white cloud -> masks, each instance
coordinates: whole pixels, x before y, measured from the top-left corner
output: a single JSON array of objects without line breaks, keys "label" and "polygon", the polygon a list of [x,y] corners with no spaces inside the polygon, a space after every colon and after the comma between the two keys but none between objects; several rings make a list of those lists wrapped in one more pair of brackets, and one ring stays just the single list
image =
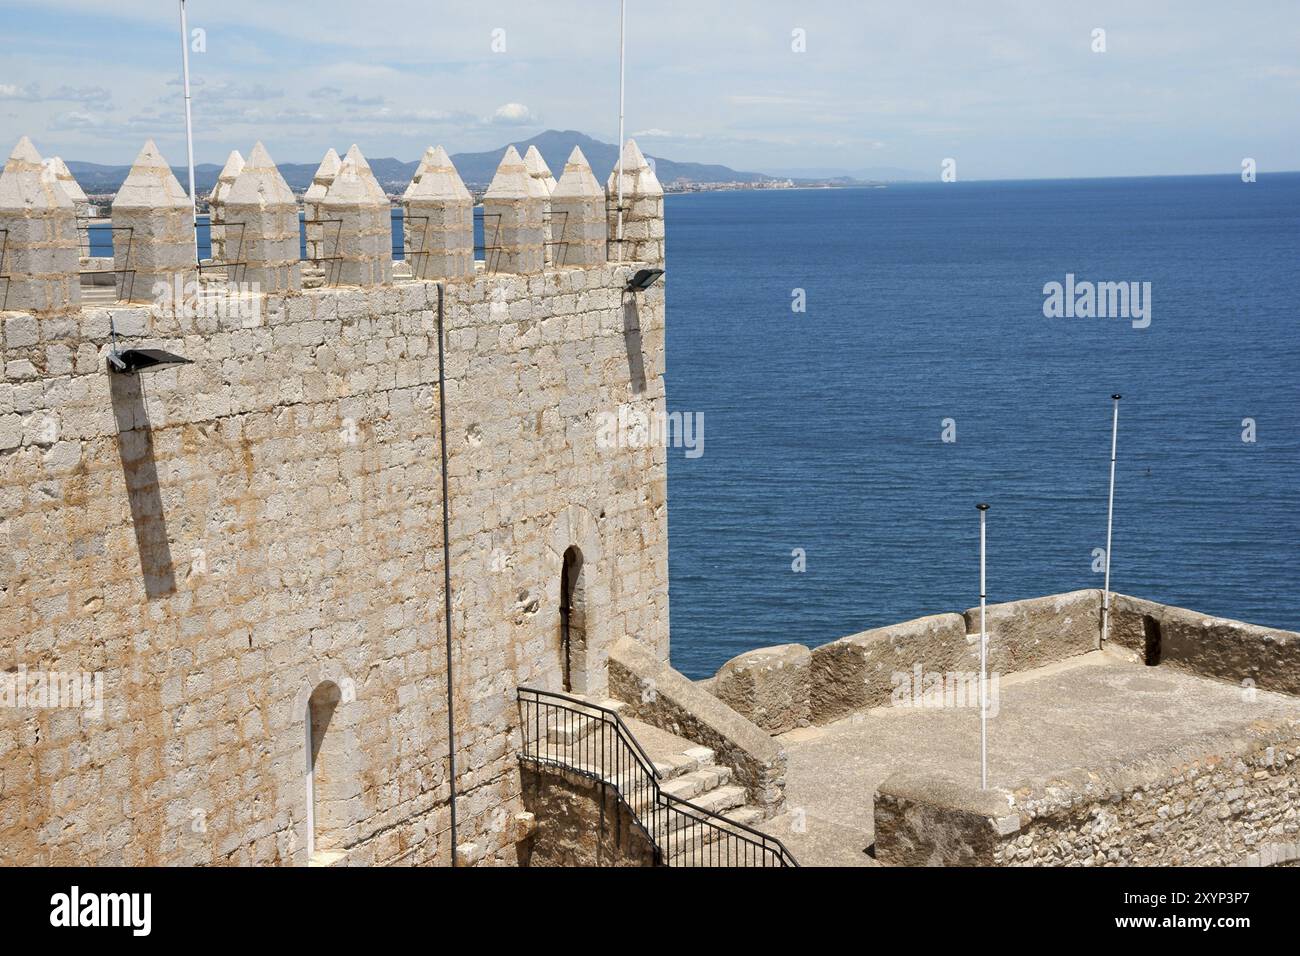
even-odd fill
[{"label": "white cloud", "polygon": [[506,126],[520,126],[537,124],[537,118],[527,106],[515,102],[511,102],[498,107],[488,121],[491,125]]}]

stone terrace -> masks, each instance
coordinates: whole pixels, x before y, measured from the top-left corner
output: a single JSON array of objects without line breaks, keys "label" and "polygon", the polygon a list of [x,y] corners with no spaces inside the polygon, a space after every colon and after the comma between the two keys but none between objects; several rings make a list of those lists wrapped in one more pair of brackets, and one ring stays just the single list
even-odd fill
[{"label": "stone terrace", "polygon": [[[1014,788],[1028,781],[1047,781],[1074,768],[1108,768],[1150,760],[1150,754],[1177,754],[1190,761],[1203,740],[1246,733],[1257,721],[1300,717],[1300,698],[1264,691],[1243,692],[1240,687],[1166,667],[1154,668],[1127,660],[1114,651],[1098,651],[1002,678],[998,714],[989,718],[989,787]],[[787,750],[786,812],[761,828],[782,840],[804,865],[876,865],[866,851],[874,841],[873,794],[896,771],[964,779],[977,789],[979,782],[979,717],[977,708],[919,709],[884,706],[861,712],[827,725],[799,728],[777,737]]]}]

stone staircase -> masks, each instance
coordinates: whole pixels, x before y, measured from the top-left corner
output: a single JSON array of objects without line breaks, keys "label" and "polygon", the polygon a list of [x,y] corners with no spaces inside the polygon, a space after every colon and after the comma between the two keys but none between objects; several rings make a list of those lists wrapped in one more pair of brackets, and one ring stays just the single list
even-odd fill
[{"label": "stone staircase", "polygon": [[[544,728],[538,728],[547,757],[582,771],[598,775],[615,785],[662,852],[668,866],[712,866],[745,865],[746,850],[724,839],[728,830],[725,820],[753,827],[764,820],[764,810],[749,804],[746,789],[732,781],[732,769],[716,762],[714,750],[625,715],[626,704],[613,700],[594,701],[617,714],[639,744],[659,775],[659,791],[691,805],[673,802],[669,808],[657,803],[637,766],[617,770],[622,745],[613,741],[608,730],[601,731],[602,719],[595,711],[589,716],[571,712],[553,715]],[[720,816],[723,822],[698,812],[695,808]],[[588,701],[580,695],[569,694],[574,701]]]}]

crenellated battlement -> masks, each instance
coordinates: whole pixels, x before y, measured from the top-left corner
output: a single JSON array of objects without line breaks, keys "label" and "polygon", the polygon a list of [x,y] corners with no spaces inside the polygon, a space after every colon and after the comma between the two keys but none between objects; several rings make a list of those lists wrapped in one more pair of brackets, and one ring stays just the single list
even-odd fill
[{"label": "crenellated battlement", "polygon": [[[56,156],[44,161],[26,137],[14,149],[0,180],[0,310],[57,316],[80,310],[82,285],[94,289],[93,305],[152,303],[155,308],[172,308],[177,297],[163,290],[194,287],[216,297],[224,286],[238,286],[238,294],[295,294],[313,288],[382,288],[397,282],[462,282],[483,274],[539,275],[553,270],[588,269],[610,262],[663,263],[663,190],[633,139],[624,146],[621,183],[617,168],[602,189],[581,151],[575,147],[558,182],[534,146],[523,156],[509,146],[483,199],[482,258],[476,258],[473,199],[444,148],[429,147],[401,199],[405,268],[395,271],[391,246],[392,205],[355,143],[342,159],[331,148],[302,199],[293,194],[264,146],[258,142],[246,155],[232,151],[209,198],[211,257],[198,262],[191,201],[152,140],[145,144],[113,202],[111,220],[113,255],[110,260],[76,257],[77,234],[84,231],[86,196],[65,164]],[[100,281],[113,277],[111,300]]]}]

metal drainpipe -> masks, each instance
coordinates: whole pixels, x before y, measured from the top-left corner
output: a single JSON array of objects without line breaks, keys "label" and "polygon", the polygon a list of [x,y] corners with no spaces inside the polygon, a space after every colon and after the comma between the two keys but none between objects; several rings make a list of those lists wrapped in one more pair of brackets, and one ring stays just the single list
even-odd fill
[{"label": "metal drainpipe", "polygon": [[450,566],[449,505],[448,498],[448,461],[446,439],[447,419],[446,414],[444,343],[444,286],[440,281],[437,285],[438,294],[437,309],[438,366],[443,537],[446,668],[450,811],[451,867],[457,867],[456,763],[452,649],[452,600]]}]

